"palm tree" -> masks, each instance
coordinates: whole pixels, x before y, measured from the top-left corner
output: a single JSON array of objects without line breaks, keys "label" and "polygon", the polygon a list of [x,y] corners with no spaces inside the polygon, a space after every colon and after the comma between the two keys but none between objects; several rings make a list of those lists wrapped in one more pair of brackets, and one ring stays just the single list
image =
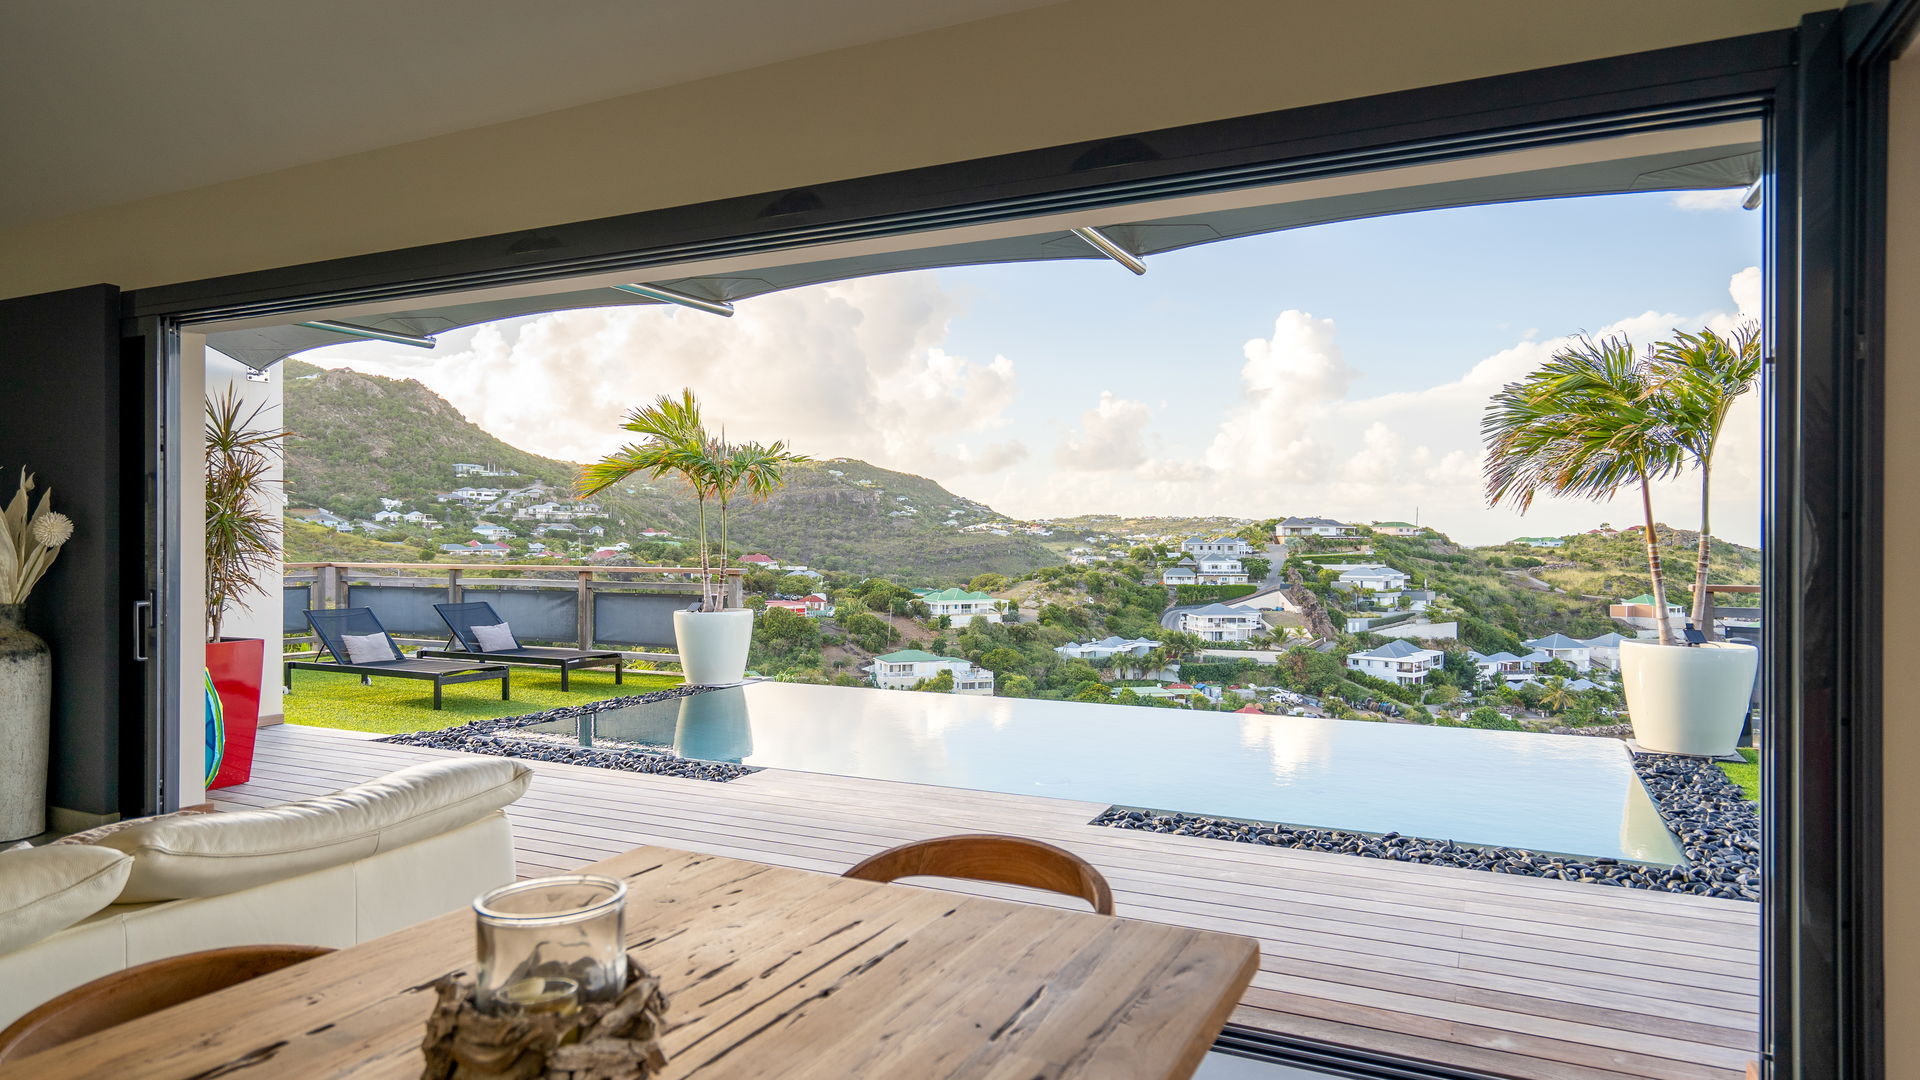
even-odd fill
[{"label": "palm tree", "polygon": [[577,496],[584,500],[640,472],[657,478],[676,473],[686,482],[697,500],[699,556],[703,586],[702,605],[707,610],[719,610],[724,597],[714,586],[707,523],[707,504],[722,486],[722,465],[713,452],[717,444],[705,431],[699,404],[690,389],[683,390],[680,400],[663,394],[651,405],[630,411],[621,428],[644,437],[642,441],[625,445],[600,461],[584,466],[576,487]]},{"label": "palm tree", "polygon": [[1707,329],[1696,334],[1676,331],[1673,339],[1651,346],[1654,383],[1675,415],[1675,436],[1700,469],[1701,509],[1692,616],[1694,625],[1711,638],[1711,602],[1707,589],[1710,551],[1709,512],[1712,458],[1726,418],[1736,400],[1756,387],[1762,366],[1762,350],[1758,323],[1747,322],[1724,338]]},{"label": "palm tree", "polygon": [[1540,702],[1549,712],[1560,713],[1573,706],[1576,700],[1575,692],[1571,690],[1567,678],[1556,676],[1543,681],[1544,692]]},{"label": "palm tree", "polygon": [[1664,606],[1666,593],[1651,501],[1651,481],[1675,474],[1684,464],[1685,450],[1674,431],[1671,415],[1655,389],[1649,366],[1622,335],[1595,340],[1583,335],[1519,381],[1507,385],[1493,396],[1482,418],[1482,433],[1488,447],[1484,468],[1489,506],[1509,500],[1523,513],[1539,492],[1606,500],[1630,483],[1640,488],[1649,572],[1656,600],[1658,636],[1662,645],[1674,643]]}]

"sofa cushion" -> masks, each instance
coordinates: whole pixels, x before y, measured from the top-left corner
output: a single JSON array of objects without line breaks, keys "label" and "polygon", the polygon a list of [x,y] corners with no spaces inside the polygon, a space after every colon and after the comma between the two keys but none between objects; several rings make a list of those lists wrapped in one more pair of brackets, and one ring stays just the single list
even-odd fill
[{"label": "sofa cushion", "polygon": [[103,848],[83,846],[50,847],[0,853],[0,953],[9,952],[39,940],[76,923],[113,903],[129,876],[134,861],[122,852]]},{"label": "sofa cushion", "polygon": [[462,758],[422,763],[334,794],[268,808],[145,821],[101,839],[100,844],[133,855],[133,866],[117,902],[128,903],[218,895],[357,860],[457,828],[515,801],[529,786],[531,769],[511,759]]}]

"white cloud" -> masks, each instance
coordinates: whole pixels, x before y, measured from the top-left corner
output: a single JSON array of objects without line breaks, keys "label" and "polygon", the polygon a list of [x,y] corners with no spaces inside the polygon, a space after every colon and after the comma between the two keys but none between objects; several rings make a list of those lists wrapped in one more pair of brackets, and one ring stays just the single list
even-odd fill
[{"label": "white cloud", "polygon": [[1691,190],[1676,192],[1669,202],[1674,208],[1687,211],[1719,211],[1740,209],[1745,190],[1741,188]]},{"label": "white cloud", "polygon": [[1065,468],[1083,471],[1130,470],[1147,460],[1143,437],[1150,418],[1150,408],[1143,402],[1118,397],[1110,391],[1103,390],[1096,405],[1081,415],[1079,426],[1056,450],[1056,462]]},{"label": "white cloud", "polygon": [[707,403],[708,421],[740,439],[784,439],[810,455],[858,457],[898,469],[939,476],[1003,469],[1025,458],[1028,448],[1007,433],[1006,410],[1019,392],[1015,364],[1006,355],[979,362],[941,349],[959,304],[928,275],[895,275],[760,296],[729,320],[673,306],[621,307],[561,312],[510,325],[481,327],[464,348],[427,354],[358,351],[308,357],[390,376],[419,378],[479,425],[510,443],[551,457],[579,461],[597,458],[623,441],[617,426],[626,410],[688,385]]}]

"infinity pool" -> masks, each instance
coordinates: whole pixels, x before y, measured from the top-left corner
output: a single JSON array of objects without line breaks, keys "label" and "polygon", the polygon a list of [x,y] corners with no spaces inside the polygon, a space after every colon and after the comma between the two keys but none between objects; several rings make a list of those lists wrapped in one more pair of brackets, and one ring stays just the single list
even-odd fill
[{"label": "infinity pool", "polygon": [[1319,827],[1386,833],[1670,864],[1683,859],[1619,743],[1611,739],[1271,716],[761,682],[621,708],[518,730],[614,748],[629,744],[669,750],[683,757]]}]

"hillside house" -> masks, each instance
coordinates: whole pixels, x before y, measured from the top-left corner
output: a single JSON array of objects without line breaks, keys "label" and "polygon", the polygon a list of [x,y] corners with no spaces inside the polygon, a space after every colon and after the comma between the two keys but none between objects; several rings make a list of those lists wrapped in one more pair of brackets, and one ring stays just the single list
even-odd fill
[{"label": "hillside house", "polygon": [[493,523],[481,522],[472,527],[471,532],[490,541],[497,541],[510,538],[514,535],[510,529]]},{"label": "hillside house", "polygon": [[1565,538],[1559,537],[1519,537],[1509,542],[1514,546],[1523,546],[1535,548],[1556,548],[1562,546]]},{"label": "hillside house", "polygon": [[1358,531],[1356,526],[1321,517],[1290,517],[1279,522],[1275,529],[1276,539],[1284,541],[1288,538],[1318,536],[1339,537],[1356,536]]},{"label": "hillside house", "polygon": [[493,488],[463,487],[447,493],[436,495],[436,502],[458,502],[470,505],[474,505],[491,503],[499,499],[503,493],[501,489]]},{"label": "hillside house", "polygon": [[906,690],[935,677],[942,671],[952,671],[955,694],[992,695],[995,677],[991,671],[977,667],[963,658],[939,656],[925,651],[908,649],[879,655],[866,668],[875,686],[882,689]]},{"label": "hillside house", "polygon": [[1083,643],[1071,643],[1056,647],[1055,651],[1063,656],[1074,659],[1103,660],[1118,656],[1141,657],[1161,646],[1161,642],[1148,639],[1127,639],[1116,636]]},{"label": "hillside house", "polygon": [[1418,536],[1424,531],[1422,527],[1410,523],[1395,521],[1375,522],[1370,526],[1374,532],[1392,536],[1409,537]]},{"label": "hillside house", "polygon": [[477,541],[470,541],[465,544],[440,544],[440,550],[444,553],[451,554],[496,557],[505,557],[510,551],[507,545],[495,543],[484,543]]},{"label": "hillside house", "polygon": [[1581,642],[1588,648],[1593,664],[1618,672],[1620,665],[1620,643],[1627,639],[1617,633],[1610,632]]},{"label": "hillside house", "polygon": [[1216,555],[1236,558],[1255,555],[1253,547],[1240,537],[1224,535],[1210,538],[1195,536],[1188,538],[1182,542],[1181,549],[1185,554],[1196,556]]},{"label": "hillside house", "polygon": [[1345,664],[1349,669],[1393,681],[1403,685],[1419,685],[1425,682],[1430,671],[1441,666],[1445,655],[1437,650],[1423,648],[1408,641],[1395,640],[1374,649],[1348,654]]},{"label": "hillside house", "polygon": [[825,596],[818,594],[810,594],[797,599],[775,598],[766,599],[765,605],[769,609],[781,609],[800,615],[811,617],[832,616],[834,609]]},{"label": "hillside house", "polygon": [[671,536],[672,534],[666,530],[655,528],[647,528],[640,531],[638,535],[644,538],[658,538]]},{"label": "hillside house", "polygon": [[498,467],[490,463],[485,464],[475,463],[454,463],[451,468],[455,477],[508,477],[520,475],[516,470]]},{"label": "hillside house", "polygon": [[1369,565],[1351,568],[1342,572],[1336,582],[1336,587],[1356,592],[1372,592],[1377,601],[1388,603],[1395,601],[1411,582],[1411,576],[1404,572],[1385,565]]},{"label": "hillside house", "polygon": [[1163,571],[1162,583],[1171,585],[1188,584],[1214,585],[1225,584],[1247,584],[1248,578],[1245,569],[1238,559],[1220,555],[1208,555],[1197,558],[1188,558]]},{"label": "hillside house", "polygon": [[1482,679],[1503,679],[1522,682],[1532,674],[1532,663],[1515,654],[1503,650],[1489,655],[1470,650],[1468,656],[1475,664]]},{"label": "hillside house", "polygon": [[407,524],[424,525],[435,520],[422,511],[414,510],[401,515],[401,520]]},{"label": "hillside house", "polygon": [[285,512],[285,517],[340,531],[351,531],[351,522],[324,509],[290,509]]},{"label": "hillside house", "polygon": [[1276,611],[1297,613],[1302,609],[1288,597],[1285,587],[1274,587],[1246,596],[1224,602],[1229,606],[1254,611]]},{"label": "hillside house", "polygon": [[1001,602],[982,592],[973,592],[957,588],[950,588],[926,594],[921,599],[927,606],[931,617],[947,616],[955,627],[965,626],[976,620],[992,623],[1002,622]]},{"label": "hillside house", "polygon": [[778,562],[765,554],[756,553],[743,556],[739,561],[742,565],[751,568],[772,570],[778,568]]},{"label": "hillside house", "polygon": [[1183,612],[1180,617],[1180,630],[1193,634],[1205,641],[1248,641],[1265,632],[1265,624],[1258,612],[1219,603],[1214,603],[1194,610]]},{"label": "hillside house", "polygon": [[1576,671],[1584,673],[1590,670],[1592,665],[1591,650],[1586,643],[1559,633],[1554,633],[1541,638],[1525,642],[1529,647],[1546,654],[1549,659],[1562,661],[1572,666]]},{"label": "hillside house", "polygon": [[376,524],[397,524],[402,521],[403,515],[391,509],[385,509],[372,515],[372,522]]},{"label": "hillside house", "polygon": [[[1610,617],[1640,629],[1657,629],[1658,610],[1655,599],[1649,594],[1641,594],[1635,597],[1619,601],[1609,606],[1608,613]],[[1666,609],[1670,626],[1677,630],[1685,625],[1688,616],[1684,606],[1668,602]]]}]

